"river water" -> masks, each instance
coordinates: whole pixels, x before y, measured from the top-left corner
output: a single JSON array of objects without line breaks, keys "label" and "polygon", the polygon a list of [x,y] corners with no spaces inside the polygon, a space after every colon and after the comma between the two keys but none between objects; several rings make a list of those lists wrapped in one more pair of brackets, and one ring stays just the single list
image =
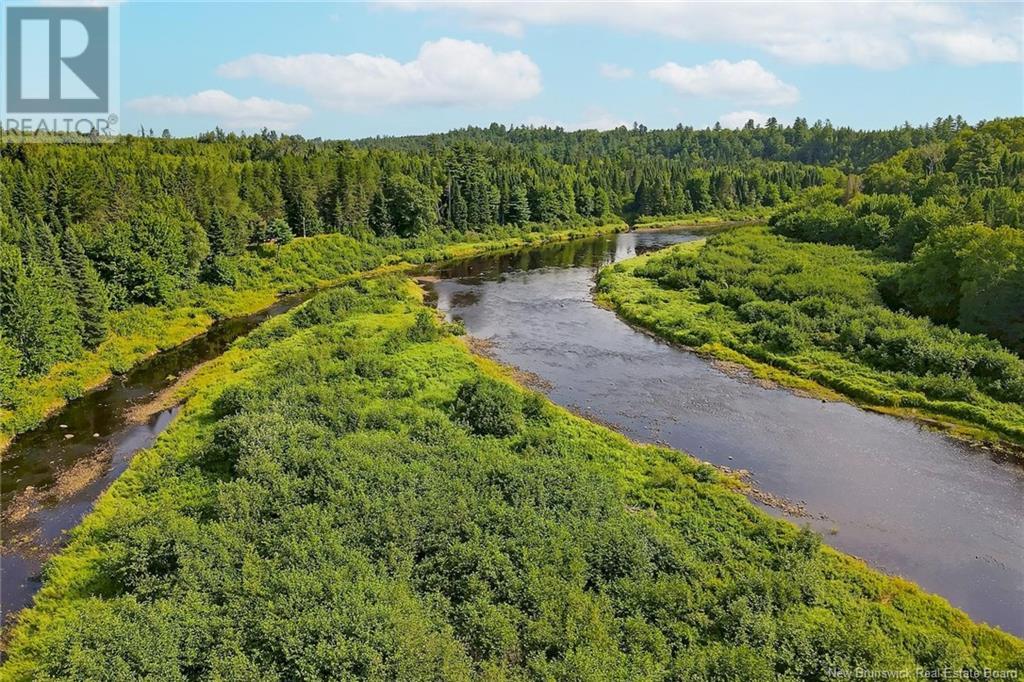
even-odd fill
[{"label": "river water", "polygon": [[265,320],[292,308],[311,296],[314,291],[282,297],[273,306],[251,315],[229,319],[214,325],[207,332],[179,346],[159,354],[70,404],[36,428],[16,438],[0,461],[0,613],[5,624],[10,615],[29,605],[39,585],[39,573],[46,558],[59,548],[65,537],[65,531],[75,526],[92,507],[96,499],[126,468],[133,454],[150,446],[178,412],[178,406],[163,409],[139,422],[131,418],[131,409],[151,401],[157,393],[171,385],[181,373],[222,354],[233,340],[255,328]]},{"label": "river water", "polygon": [[[475,258],[443,268],[433,288],[440,311],[463,320],[470,335],[492,341],[495,358],[541,376],[553,401],[611,425],[636,440],[668,444],[716,464],[750,470],[756,487],[804,505],[808,514],[793,521],[811,524],[829,544],[861,557],[877,568],[904,576],[945,597],[975,618],[1024,636],[1024,467],[897,419],[863,411],[844,403],[825,403],[729,376],[695,355],[639,333],[591,301],[596,268],[646,251],[697,238],[681,230],[622,234]],[[138,450],[149,446],[174,417],[177,408],[165,409],[138,423],[127,416],[133,406],[145,404],[183,372],[222,353],[234,339],[307,298],[308,294],[284,299],[267,311],[218,324],[204,335],[159,356],[75,402],[34,431],[19,436],[0,462],[0,495],[3,543],[0,564],[0,604],[5,618],[32,602],[41,566]]]},{"label": "river water", "polygon": [[798,524],[809,523],[830,545],[862,558],[876,568],[905,577],[946,598],[976,619],[1024,636],[1024,467],[981,449],[968,446],[909,422],[862,410],[845,403],[824,402],[726,375],[701,357],[638,332],[592,301],[596,267],[694,237],[684,232],[635,232],[550,246],[509,255],[476,258],[444,269],[433,288],[440,311],[464,321],[468,334],[494,342],[490,353],[498,360],[536,374],[550,384],[546,392],[556,402],[602,422],[639,441],[664,443],[718,465],[750,470],[755,487],[804,505],[807,515],[792,519]]}]

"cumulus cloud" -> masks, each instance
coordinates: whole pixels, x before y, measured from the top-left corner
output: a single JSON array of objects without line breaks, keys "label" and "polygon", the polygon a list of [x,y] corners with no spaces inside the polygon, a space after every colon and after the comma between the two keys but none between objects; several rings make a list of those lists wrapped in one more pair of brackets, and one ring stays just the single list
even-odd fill
[{"label": "cumulus cloud", "polygon": [[[726,42],[759,48],[773,55],[798,63],[831,64],[852,64],[870,68],[888,69],[905,65],[917,58],[935,58],[964,63],[1019,61],[1022,57],[1021,10],[1016,3],[831,2],[807,3],[780,2],[763,4],[696,2],[513,3],[509,2],[473,3],[456,0],[432,0],[428,2],[397,2],[384,4],[409,11],[415,10],[461,12],[474,27],[492,27],[508,35],[521,35],[529,25],[556,25],[569,24],[600,25],[632,32],[647,32],[687,41],[717,43]],[[937,37],[913,39],[916,34]]]},{"label": "cumulus cloud", "polygon": [[264,127],[280,130],[289,130],[312,113],[309,107],[256,97],[240,99],[221,90],[205,90],[189,96],[153,96],[137,99],[128,103],[129,107],[140,112],[158,115],[193,115],[213,118],[219,124],[231,129],[256,129]]},{"label": "cumulus cloud", "polygon": [[736,129],[744,127],[748,121],[753,120],[756,125],[764,125],[770,116],[759,112],[750,110],[744,110],[726,113],[719,117],[718,122],[722,127]]},{"label": "cumulus cloud", "polygon": [[443,38],[437,41],[424,43],[414,60],[403,63],[389,57],[357,53],[342,55],[316,53],[285,56],[254,54],[223,64],[216,70],[219,75],[230,78],[258,78],[277,85],[300,87],[326,107],[344,111],[367,110],[393,105],[474,106],[500,105],[530,99],[541,92],[540,69],[526,54],[518,51],[496,52],[486,45],[474,42]]},{"label": "cumulus cloud", "polygon": [[600,65],[599,70],[600,75],[606,78],[614,80],[620,80],[632,77],[634,73],[632,69],[612,64],[606,63]]},{"label": "cumulus cloud", "polygon": [[693,96],[726,98],[734,101],[778,105],[795,103],[799,98],[799,92],[797,88],[784,82],[753,60],[743,60],[735,63],[724,60],[714,60],[706,64],[689,67],[670,62],[650,71],[651,77],[669,86],[680,94]]},{"label": "cumulus cloud", "polygon": [[936,31],[912,35],[912,40],[924,51],[938,55],[953,63],[967,66],[990,62],[1012,62],[1021,60],[1022,46],[1010,38],[991,35],[981,31]]}]

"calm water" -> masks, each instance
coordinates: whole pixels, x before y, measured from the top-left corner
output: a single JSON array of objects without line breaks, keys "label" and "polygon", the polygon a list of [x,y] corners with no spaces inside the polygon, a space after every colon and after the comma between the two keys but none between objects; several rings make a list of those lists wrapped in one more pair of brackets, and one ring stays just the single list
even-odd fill
[{"label": "calm water", "polygon": [[[44,561],[63,541],[65,531],[78,523],[106,487],[123,472],[134,453],[151,445],[177,412],[177,407],[158,412],[143,423],[133,423],[127,414],[133,406],[148,402],[155,394],[172,384],[179,374],[222,354],[232,341],[270,317],[290,309],[311,296],[312,292],[285,297],[264,311],[218,323],[206,333],[151,359],[72,403],[37,428],[18,437],[0,460],[0,507],[3,545],[0,549],[0,610],[4,623],[11,614],[28,605],[39,586],[38,575]],[[58,477],[76,471],[78,475]]]},{"label": "calm water", "polygon": [[830,544],[888,572],[901,575],[946,598],[975,618],[1024,636],[1024,468],[905,421],[866,412],[844,403],[829,403],[759,386],[725,375],[694,354],[669,346],[633,329],[591,301],[595,267],[693,237],[684,233],[653,232],[628,234],[540,248],[506,256],[478,258],[445,269],[434,287],[439,309],[463,320],[470,335],[494,341],[497,359],[535,373],[550,382],[549,396],[556,402],[609,423],[636,440],[663,442],[713,463],[750,470],[757,487],[805,505],[812,518],[794,519],[798,523],[810,522]]},{"label": "calm water", "polygon": [[[769,390],[723,375],[701,359],[635,331],[591,301],[595,267],[695,237],[681,232],[624,234],[474,259],[446,268],[435,288],[440,310],[463,319],[471,335],[495,340],[498,359],[536,373],[551,383],[551,399],[612,424],[634,439],[664,442],[715,463],[751,470],[757,487],[805,504],[826,541],[889,572],[901,574],[940,594],[977,618],[1024,635],[1024,532],[1021,528],[1024,469],[905,422],[865,412],[845,404],[823,403],[778,390]],[[134,405],[147,402],[181,373],[222,353],[235,338],[302,301],[310,294],[284,299],[268,311],[218,324],[205,335],[161,355],[77,401],[37,429],[18,438],[0,462],[3,549],[0,564],[0,606],[5,617],[29,604],[37,588],[41,564],[138,450],[149,446],[174,417],[177,407],[160,412],[141,424],[129,422],[126,412]],[[70,491],[57,476],[77,465],[93,472]],[[12,520],[19,505],[29,511]]]}]

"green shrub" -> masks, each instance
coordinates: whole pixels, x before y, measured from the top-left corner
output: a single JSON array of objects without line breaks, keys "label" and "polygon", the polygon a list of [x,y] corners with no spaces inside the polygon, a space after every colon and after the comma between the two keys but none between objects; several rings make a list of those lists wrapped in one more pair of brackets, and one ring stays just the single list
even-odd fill
[{"label": "green shrub", "polygon": [[485,378],[478,378],[464,383],[459,387],[452,411],[460,421],[474,433],[479,435],[508,436],[519,432],[523,425],[522,401],[518,393],[508,385],[496,380]]},{"label": "green shrub", "polygon": [[[602,271],[598,282],[599,295],[614,302],[620,313],[670,340],[693,346],[715,341],[755,359],[808,378],[851,397],[874,405],[916,407],[972,422],[1018,440],[1020,429],[1009,425],[1024,422],[1024,361],[996,342],[889,309],[886,304],[896,291],[898,278],[925,266],[929,277],[942,270],[943,258],[921,261],[905,268],[897,267],[877,256],[845,246],[792,242],[760,228],[743,228],[712,236],[697,252],[687,244],[650,256],[631,269],[630,261]],[[932,250],[962,243],[944,233],[923,245]],[[898,214],[903,202],[878,199],[870,205]],[[945,301],[949,292],[933,286],[930,293]],[[1012,251],[1012,240],[1004,240],[1003,251]],[[948,233],[980,233],[980,229]]]},{"label": "green shrub", "polygon": [[422,343],[436,340],[440,335],[440,331],[433,315],[429,311],[421,310],[416,313],[413,324],[409,329],[407,334],[409,339],[416,343]]}]

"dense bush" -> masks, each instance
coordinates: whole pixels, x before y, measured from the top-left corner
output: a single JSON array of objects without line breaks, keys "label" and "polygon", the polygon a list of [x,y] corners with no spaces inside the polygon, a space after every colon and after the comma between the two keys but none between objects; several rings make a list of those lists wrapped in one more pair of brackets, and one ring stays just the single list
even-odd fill
[{"label": "dense bush", "polygon": [[940,322],[956,325],[965,331],[985,334],[1001,341],[1009,347],[1024,353],[1024,231],[1007,228],[993,229],[978,225],[948,228],[932,234],[916,249],[909,266],[902,271],[898,279],[899,300],[915,313],[927,315]]},{"label": "dense bush", "polygon": [[521,397],[506,384],[488,378],[479,378],[465,383],[458,388],[453,409],[458,419],[474,433],[481,435],[510,436],[520,431],[523,424]]},{"label": "dense bush", "polygon": [[[744,228],[712,237],[699,252],[684,245],[639,261],[633,268],[610,268],[602,274],[599,287],[626,316],[675,340],[694,345],[717,341],[757,359],[787,366],[856,398],[880,404],[922,406],[954,416],[983,413],[980,423],[1016,440],[1024,439],[1024,361],[992,340],[934,324],[926,318],[893,311],[884,304],[879,285],[896,281],[906,299],[919,301],[916,310],[941,318],[945,315],[963,315],[956,320],[964,327],[1019,342],[1024,306],[1007,305],[1024,297],[1024,287],[1012,291],[1022,269],[1016,254],[1019,230],[979,228],[953,228],[928,239],[906,269],[855,248],[789,241],[760,228]],[[957,262],[961,279],[935,283],[936,274],[947,272],[946,261]],[[993,270],[991,264],[1001,259],[1010,265]],[[961,296],[970,296],[970,311],[961,302]]]},{"label": "dense bush", "polygon": [[[408,335],[423,307],[399,296],[395,281],[327,293],[307,307],[336,312],[312,324],[298,325],[299,310],[261,347],[235,347],[195,378],[195,396],[153,450],[140,454],[48,568],[45,586],[10,638],[0,677],[11,680],[72,679],[331,679],[818,680],[830,669],[1021,668],[1024,643],[973,622],[941,600],[823,547],[814,534],[768,516],[728,489],[714,469],[670,450],[638,445],[549,404],[484,373],[463,348],[444,339],[414,343]],[[389,371],[367,375],[358,368],[368,360]]]},{"label": "dense bush", "polygon": [[865,195],[826,188],[808,192],[773,215],[770,222],[778,234],[804,241],[847,245],[876,250],[883,255],[912,262],[901,277],[892,279],[884,291],[886,301],[895,309],[905,308],[968,332],[985,334],[1018,351],[1024,350],[1024,286],[1021,279],[1024,245],[1024,118],[997,121],[962,131],[946,144],[936,143],[904,151],[869,168],[864,177]]}]

